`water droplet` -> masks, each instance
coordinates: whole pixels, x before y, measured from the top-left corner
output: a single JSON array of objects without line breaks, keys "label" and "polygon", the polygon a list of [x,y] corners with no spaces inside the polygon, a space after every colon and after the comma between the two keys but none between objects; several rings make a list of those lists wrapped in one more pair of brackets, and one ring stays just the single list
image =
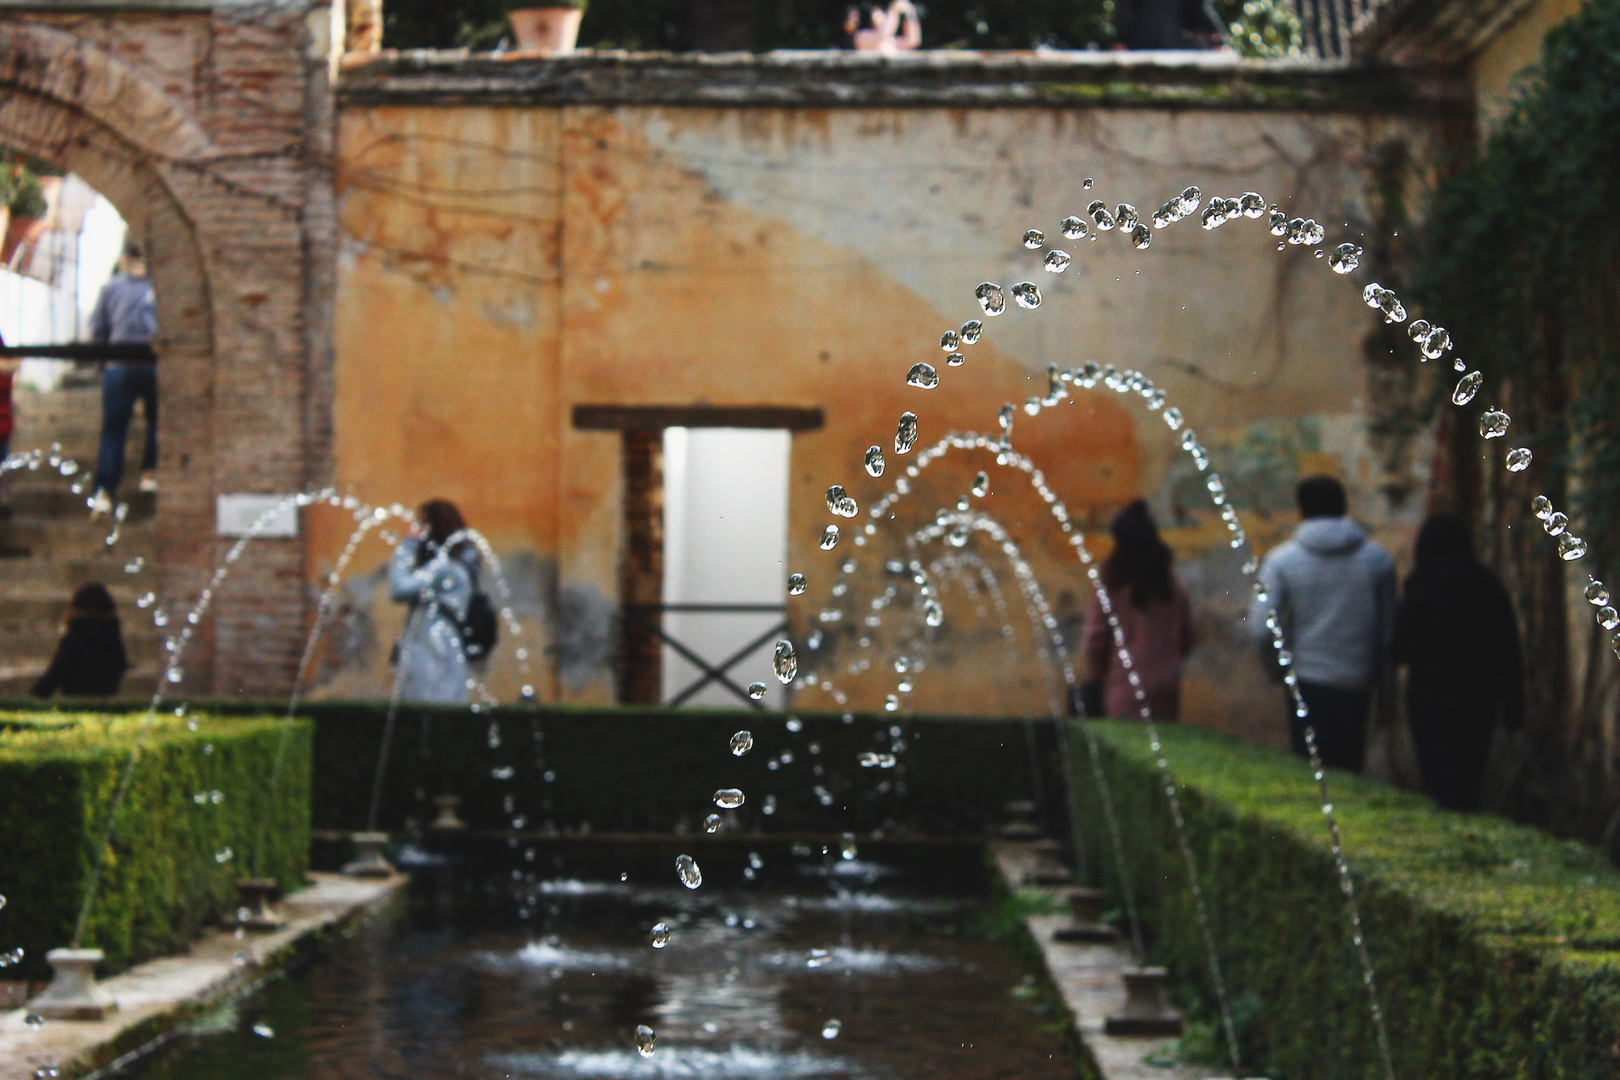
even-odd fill
[{"label": "water droplet", "polygon": [[1342,243],[1335,248],[1329,259],[1330,269],[1337,274],[1346,275],[1357,269],[1363,250],[1361,246],[1351,243]]},{"label": "water droplet", "polygon": [[743,805],[745,801],[745,795],[740,789],[730,788],[716,790],[712,799],[716,805],[724,809],[735,809]]},{"label": "water droplet", "polygon": [[858,851],[854,834],[846,831],[842,836],[841,856],[844,861],[852,861],[857,857]]},{"label": "water droplet", "polygon": [[1566,561],[1573,561],[1584,557],[1588,550],[1588,545],[1583,539],[1571,533],[1566,533],[1559,538],[1558,551],[1560,558]]},{"label": "water droplet", "polygon": [[140,572],[144,565],[144,557],[137,556],[124,565],[124,572],[127,574],[134,574]]},{"label": "water droplet", "polygon": [[670,940],[671,934],[671,928],[665,923],[660,921],[654,924],[650,931],[649,940],[652,948],[659,949],[666,947]]},{"label": "water droplet", "polygon": [[1133,231],[1136,225],[1140,223],[1138,212],[1132,204],[1121,203],[1116,206],[1115,215],[1117,227],[1123,232]]},{"label": "water droplet", "polygon": [[1444,352],[1452,347],[1452,341],[1447,330],[1441,327],[1434,327],[1424,336],[1420,348],[1426,360],[1438,359]]},{"label": "water droplet", "polygon": [[751,699],[756,701],[761,700],[765,696],[766,688],[764,683],[755,681],[748,686],[748,694]]},{"label": "water droplet", "polygon": [[1088,212],[1098,231],[1109,231],[1115,228],[1116,222],[1113,216],[1101,200],[1095,200],[1088,207]]},{"label": "water droplet", "polygon": [[502,766],[491,769],[491,773],[492,777],[499,780],[510,780],[515,774],[515,769],[511,766]]},{"label": "water droplet", "polygon": [[270,1025],[261,1021],[252,1025],[252,1032],[257,1036],[267,1039],[274,1037],[274,1030]]},{"label": "water droplet", "polygon": [[945,352],[950,352],[959,348],[961,343],[960,336],[957,331],[947,330],[942,335],[940,341],[941,350]]},{"label": "water droplet", "polygon": [[789,575],[788,582],[788,589],[789,595],[801,595],[807,590],[807,579],[803,574],[795,573]]},{"label": "water droplet", "polygon": [[223,864],[230,861],[233,857],[233,852],[229,845],[218,850],[214,856],[216,863]]},{"label": "water droplet", "polygon": [[1503,436],[1508,430],[1510,419],[1506,413],[1496,409],[1491,409],[1483,413],[1480,419],[1479,426],[1481,436],[1487,440]]},{"label": "water droplet", "polygon": [[1050,273],[1059,274],[1065,271],[1073,260],[1067,252],[1059,250],[1053,250],[1048,252],[1043,261],[1043,265],[1046,271]]},{"label": "water droplet", "polygon": [[740,730],[733,735],[729,742],[730,751],[735,756],[740,757],[746,754],[753,748],[754,742],[751,732],[747,730]]},{"label": "water droplet", "polygon": [[983,330],[983,323],[975,319],[964,323],[959,330],[960,340],[963,345],[974,345],[980,340]]},{"label": "water droplet", "polygon": [[1460,406],[1466,404],[1471,401],[1483,384],[1483,375],[1480,371],[1476,370],[1463,376],[1456,386],[1452,396],[1453,403]]},{"label": "water droplet", "polygon": [[1226,223],[1228,215],[1224,199],[1218,198],[1212,198],[1210,202],[1205,208],[1200,220],[1202,228],[1206,230],[1212,230]]},{"label": "water droplet", "polygon": [[894,445],[896,454],[904,454],[909,453],[916,443],[919,434],[917,416],[909,411],[902,414],[898,422]]},{"label": "water droplet", "polygon": [[931,389],[937,387],[939,383],[939,377],[937,371],[932,365],[925,363],[917,363],[909,369],[906,379],[908,385],[925,389]]},{"label": "water droplet", "polygon": [[704,820],[704,829],[707,834],[716,834],[720,829],[722,824],[722,820],[719,815],[711,813]]},{"label": "water droplet", "polygon": [[1076,216],[1069,216],[1062,219],[1060,223],[1060,229],[1064,237],[1071,240],[1084,238],[1090,231],[1088,224],[1082,219]]},{"label": "water droplet", "polygon": [[638,1054],[643,1058],[650,1058],[655,1052],[656,1034],[652,1028],[644,1024],[636,1026],[635,1033],[635,1041]]},{"label": "water droplet", "polygon": [[25,1015],[24,1022],[26,1027],[36,1031],[42,1029],[44,1025],[44,1019],[38,1014],[29,1010]]},{"label": "water droplet", "polygon": [[979,471],[976,476],[972,488],[973,494],[978,497],[983,497],[989,493],[989,478],[987,472],[983,471]]},{"label": "water droplet", "polygon": [[1521,447],[1511,450],[1506,457],[1506,468],[1512,472],[1520,472],[1528,468],[1532,460],[1532,453],[1529,449]]},{"label": "water droplet", "polygon": [[1538,495],[1532,499],[1531,505],[1534,515],[1539,519],[1546,520],[1553,512],[1553,503],[1546,495]]},{"label": "water droplet", "polygon": [[1178,210],[1182,216],[1189,215],[1197,210],[1202,198],[1201,189],[1195,185],[1184,189],[1178,200]]},{"label": "water droplet", "polygon": [[777,799],[774,793],[766,796],[761,805],[761,813],[767,816],[775,815],[777,807]]},{"label": "water droplet", "polygon": [[822,550],[830,550],[837,544],[839,537],[839,529],[837,525],[829,524],[824,530],[820,542],[820,546]]},{"label": "water droplet", "polygon": [[836,1018],[831,1018],[825,1022],[821,1031],[822,1037],[827,1040],[832,1040],[837,1038],[841,1029],[841,1021]]},{"label": "water droplet", "polygon": [[873,445],[868,448],[864,456],[864,466],[869,475],[873,477],[882,477],[885,466],[884,456],[880,446]]},{"label": "water droplet", "polygon": [[[786,729],[791,733],[797,733],[801,732],[803,727],[802,722],[798,717],[788,717],[785,723]],[[791,761],[791,756],[787,760]]]},{"label": "water droplet", "polygon": [[829,510],[836,515],[844,517],[855,517],[858,513],[858,506],[855,500],[849,496],[843,487],[839,485],[832,485],[827,490],[825,498]]},{"label": "water droplet", "polygon": [[1249,191],[1242,194],[1238,199],[1239,209],[1243,216],[1254,219],[1267,215],[1268,203],[1263,196],[1253,191]]},{"label": "water droplet", "polygon": [[947,366],[954,367],[958,367],[963,365],[965,361],[965,356],[960,352],[953,352],[948,355],[946,360]]},{"label": "water droplet", "polygon": [[788,684],[792,682],[797,673],[798,664],[793,645],[790,641],[783,639],[776,643],[774,654],[774,668],[776,676],[781,683]]},{"label": "water droplet", "polygon": [[1138,250],[1145,250],[1150,247],[1152,240],[1152,232],[1146,223],[1138,223],[1132,227],[1130,234],[1131,243]]},{"label": "water droplet", "polygon": [[1000,286],[990,282],[983,282],[975,290],[975,295],[983,311],[989,316],[1000,316],[1006,309],[1005,296]]},{"label": "water droplet", "polygon": [[1420,344],[1433,327],[1427,320],[1418,319],[1412,321],[1408,326],[1408,333],[1411,340]]},{"label": "water droplet", "polygon": [[1042,299],[1039,289],[1031,282],[1016,283],[1012,288],[1011,292],[1018,305],[1027,309],[1034,309],[1039,307]]},{"label": "water droplet", "polygon": [[1611,606],[1603,606],[1597,613],[1596,617],[1599,624],[1606,630],[1614,630],[1620,626],[1620,612]]},{"label": "water droplet", "polygon": [[676,864],[677,873],[680,881],[687,889],[696,889],[702,884],[701,870],[693,857],[683,854],[677,857]]},{"label": "water droplet", "polygon": [[1036,249],[1042,246],[1045,242],[1045,237],[1043,232],[1038,229],[1028,229],[1024,235],[1022,241],[1026,249]]},{"label": "water droplet", "polygon": [[147,592],[138,597],[136,602],[138,608],[145,609],[151,606],[155,601],[155,594],[151,592]]},{"label": "water droplet", "polygon": [[1564,533],[1567,529],[1569,521],[1567,515],[1561,512],[1553,512],[1544,519],[1544,529],[1550,536],[1558,536]]}]

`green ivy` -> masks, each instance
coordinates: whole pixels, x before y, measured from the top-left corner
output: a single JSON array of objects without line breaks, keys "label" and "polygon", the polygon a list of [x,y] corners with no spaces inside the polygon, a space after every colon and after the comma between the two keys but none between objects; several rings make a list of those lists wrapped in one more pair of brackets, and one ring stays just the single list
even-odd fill
[{"label": "green ivy", "polygon": [[[193,717],[194,726],[167,714],[151,722],[104,863],[82,944],[105,950],[108,971],[182,948],[210,921],[235,907],[234,879],[246,876],[276,877],[287,890],[300,886],[308,862],[311,725],[306,721]],[[9,901],[0,912],[0,951],[27,950],[17,977],[47,977],[44,953],[69,943],[121,774],[144,725],[140,715],[0,713],[0,893]],[[278,753],[284,753],[281,780],[273,794],[268,783]]]},{"label": "green ivy", "polygon": [[[1545,494],[1572,519],[1572,530],[1588,540],[1589,552],[1575,568],[1600,576],[1614,573],[1620,552],[1620,215],[1620,155],[1613,146],[1620,127],[1620,0],[1594,0],[1546,36],[1540,63],[1524,80],[1510,111],[1480,149],[1473,149],[1432,199],[1414,280],[1415,314],[1449,328],[1459,356],[1485,376],[1484,388],[1465,410],[1453,410],[1448,397],[1457,377],[1447,358],[1434,371],[1430,404],[1448,418],[1454,475],[1439,495],[1476,519],[1487,554],[1516,594],[1524,621],[1535,746],[1509,808],[1564,831],[1597,838],[1614,809],[1602,731],[1606,725],[1601,688],[1590,679],[1585,691],[1570,684],[1571,648],[1585,648],[1588,672],[1602,672],[1612,660],[1584,602],[1571,609],[1565,567],[1529,510],[1532,496]],[[1513,417],[1508,437],[1485,443],[1478,438],[1477,414],[1494,405]],[[1529,470],[1514,475],[1503,470],[1504,454],[1512,447],[1529,447],[1535,456]]]},{"label": "green ivy", "polygon": [[[1386,1015],[1397,1076],[1478,1080],[1540,1077],[1597,1080],[1620,1076],[1620,875],[1596,850],[1493,817],[1440,812],[1421,796],[1336,771],[1328,775]],[[1162,754],[1176,774],[1186,824],[1229,990],[1240,1009],[1246,1074],[1347,1080],[1383,1077],[1361,976],[1314,780],[1302,759],[1189,726],[1161,725]],[[1196,1016],[1211,1017],[1213,997],[1204,950],[1154,751],[1140,723],[1092,723],[1115,804],[1133,887],[1145,918],[1152,957],[1171,968]],[[1088,837],[1108,835],[1083,738],[1073,738],[1079,808]],[[1113,898],[1121,896],[1111,860],[1101,853],[1093,860]]]}]

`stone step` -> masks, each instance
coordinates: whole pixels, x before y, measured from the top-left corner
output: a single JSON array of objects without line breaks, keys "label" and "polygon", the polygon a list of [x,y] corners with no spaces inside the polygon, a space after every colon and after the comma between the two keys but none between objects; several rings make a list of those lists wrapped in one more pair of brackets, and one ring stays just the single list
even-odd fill
[{"label": "stone step", "polygon": [[[113,527],[106,518],[91,522],[87,517],[72,519],[14,518],[0,524],[0,547],[11,553],[7,560],[44,557],[85,559],[99,556],[125,560],[141,555],[150,561],[156,545],[156,535],[149,519],[123,523],[118,544],[109,547],[105,542]],[[19,551],[26,552],[25,557],[14,554]]]}]

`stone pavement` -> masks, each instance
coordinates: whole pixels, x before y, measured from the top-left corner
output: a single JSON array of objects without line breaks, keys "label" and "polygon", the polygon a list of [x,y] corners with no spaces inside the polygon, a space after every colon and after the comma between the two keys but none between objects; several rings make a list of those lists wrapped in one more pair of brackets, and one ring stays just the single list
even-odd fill
[{"label": "stone pavement", "polygon": [[[1054,940],[1054,931],[1070,923],[1068,915],[1030,915],[1025,918],[1025,926],[1039,949],[1051,979],[1060,992],[1079,1035],[1106,1080],[1201,1080],[1219,1071],[1208,1066],[1172,1065],[1147,1065],[1145,1058],[1166,1054],[1176,1040],[1172,1038],[1111,1036],[1104,1033],[1105,1018],[1123,1007],[1126,995],[1120,973],[1136,965],[1126,944],[1067,943]],[[1051,857],[1028,844],[1005,842],[991,845],[997,869],[1010,890],[1025,893],[1047,893],[1059,898],[1062,889],[1026,885],[1039,867],[1050,865]]]},{"label": "stone pavement", "polygon": [[216,930],[194,943],[187,954],[162,958],[135,967],[100,984],[118,1003],[118,1011],[104,1022],[48,1021],[36,1030],[25,1024],[26,1008],[0,1014],[0,1080],[32,1080],[39,1068],[55,1066],[64,1078],[82,1075],[140,1050],[214,1004],[255,985],[297,955],[317,934],[351,925],[386,903],[405,884],[405,876],[366,880],[311,873],[311,886],[285,898],[276,908],[287,924],[274,933],[250,933],[239,939],[233,930]]}]

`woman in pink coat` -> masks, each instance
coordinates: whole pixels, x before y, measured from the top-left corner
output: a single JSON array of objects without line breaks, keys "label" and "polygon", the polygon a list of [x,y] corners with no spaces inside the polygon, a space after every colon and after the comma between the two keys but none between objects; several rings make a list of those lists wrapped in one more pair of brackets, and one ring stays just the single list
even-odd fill
[{"label": "woman in pink coat", "polygon": [[[1171,569],[1172,553],[1160,536],[1145,501],[1138,499],[1119,511],[1110,526],[1116,546],[1101,570],[1133,669],[1146,695],[1146,705],[1154,719],[1173,720],[1179,718],[1181,664],[1194,645],[1189,599]],[[1138,702],[1100,600],[1094,596],[1084,626],[1084,649],[1087,671],[1080,698],[1088,715],[1139,719],[1143,703]]]}]

